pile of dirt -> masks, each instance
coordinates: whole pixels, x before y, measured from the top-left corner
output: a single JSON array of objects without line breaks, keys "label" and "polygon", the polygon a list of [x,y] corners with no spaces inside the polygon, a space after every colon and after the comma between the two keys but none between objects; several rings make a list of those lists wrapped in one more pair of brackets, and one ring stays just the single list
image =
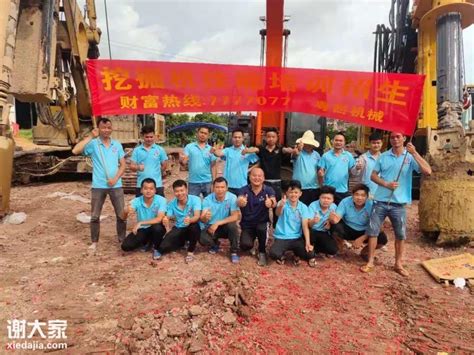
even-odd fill
[{"label": "pile of dirt", "polygon": [[252,303],[256,283],[255,276],[242,270],[221,281],[211,275],[207,275],[196,281],[186,297],[190,303],[180,308],[174,308],[158,314],[148,314],[131,318],[122,318],[118,324],[120,331],[116,336],[115,349],[116,354],[172,352],[184,352],[196,353],[207,350],[217,351],[213,344],[218,339],[245,326],[256,308]]}]

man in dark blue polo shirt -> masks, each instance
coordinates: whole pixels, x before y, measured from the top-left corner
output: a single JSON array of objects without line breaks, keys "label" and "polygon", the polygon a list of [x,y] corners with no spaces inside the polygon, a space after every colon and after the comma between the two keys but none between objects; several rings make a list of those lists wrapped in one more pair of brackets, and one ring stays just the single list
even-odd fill
[{"label": "man in dark blue polo shirt", "polygon": [[253,247],[255,238],[258,238],[259,250],[259,254],[258,265],[263,266],[267,265],[265,247],[266,245],[267,231],[269,220],[269,209],[276,206],[275,191],[270,187],[264,184],[265,178],[262,168],[253,168],[250,172],[249,176],[250,184],[240,189],[239,195],[237,203],[241,210],[242,217],[240,225],[242,230],[240,238],[240,246],[243,251],[249,250]]}]

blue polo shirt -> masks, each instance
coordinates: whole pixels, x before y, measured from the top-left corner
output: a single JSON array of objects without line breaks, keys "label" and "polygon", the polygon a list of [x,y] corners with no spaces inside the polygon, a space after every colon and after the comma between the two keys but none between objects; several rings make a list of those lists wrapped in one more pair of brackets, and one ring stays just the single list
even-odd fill
[{"label": "blue polo shirt", "polygon": [[222,159],[226,161],[225,167],[223,175],[226,179],[230,188],[241,188],[247,184],[247,180],[248,170],[249,165],[258,161],[258,156],[254,153],[242,155],[241,152],[246,146],[242,145],[237,148],[233,146],[225,148],[223,151],[223,155]]},{"label": "blue polo shirt", "polygon": [[380,155],[378,157],[374,157],[370,152],[367,152],[363,154],[363,158],[365,161],[365,165],[364,174],[362,178],[362,182],[369,187],[370,191],[370,194],[373,195],[378,185],[374,182],[371,179],[371,174]]},{"label": "blue polo shirt", "polygon": [[[96,138],[87,143],[83,151],[83,155],[91,157],[93,165],[92,182],[92,188],[99,188],[103,189],[114,188],[118,188],[122,187],[122,178],[118,179],[117,183],[113,187],[107,186],[107,177],[110,179],[116,176],[119,169],[119,160],[125,156],[122,145],[118,141],[111,139],[110,144],[108,148],[105,146],[100,138]],[[104,164],[106,165],[106,169],[104,169]]]},{"label": "blue polo shirt", "polygon": [[147,150],[142,143],[133,150],[131,158],[132,161],[137,164],[144,164],[144,171],[137,171],[137,187],[141,187],[142,181],[146,178],[152,178],[155,182],[157,187],[161,187],[163,186],[162,182],[161,165],[162,162],[168,160],[167,154],[163,148],[156,144],[154,144]]},{"label": "blue polo shirt", "polygon": [[211,225],[215,223],[220,220],[224,219],[230,216],[232,211],[238,211],[239,209],[237,205],[237,196],[227,191],[225,197],[223,201],[218,201],[215,196],[215,193],[212,193],[205,198],[202,205],[202,210],[210,209],[211,213],[211,217],[210,221],[206,224],[200,222],[201,230],[205,230]]},{"label": "blue polo shirt", "polygon": [[374,196],[374,200],[378,201],[387,202],[389,201],[394,203],[403,204],[411,203],[412,199],[411,195],[412,185],[412,177],[413,171],[420,172],[420,168],[419,165],[411,154],[406,152],[406,150],[398,157],[393,153],[392,149],[382,153],[373,170],[377,172],[382,179],[388,182],[391,182],[396,180],[402,165],[403,167],[398,181],[399,185],[397,189],[394,190],[392,196],[392,190],[379,185],[376,190]]},{"label": "blue polo shirt", "polygon": [[336,210],[336,214],[341,217],[345,224],[355,230],[360,231],[365,231],[369,224],[370,215],[372,211],[373,204],[373,200],[367,199],[367,200],[363,208],[357,210],[354,204],[352,196],[350,196],[343,199],[338,206]]},{"label": "blue polo shirt", "polygon": [[315,189],[319,187],[317,180],[317,173],[318,163],[321,158],[318,152],[314,151],[309,153],[303,150],[298,154],[293,164],[293,179],[301,181],[302,189]]},{"label": "blue polo shirt", "polygon": [[292,208],[290,203],[291,202],[287,200],[281,214],[278,219],[274,233],[274,238],[288,240],[301,238],[303,234],[302,227],[302,220],[305,219],[311,218],[308,207],[303,203],[299,200],[296,208]]},{"label": "blue polo shirt", "polygon": [[201,211],[201,199],[197,196],[192,195],[188,195],[188,198],[186,204],[183,209],[180,208],[178,199],[176,198],[169,202],[167,208],[166,215],[169,217],[175,217],[176,221],[175,226],[178,228],[184,228],[188,226],[184,222],[184,218],[188,216],[192,218],[194,217],[195,211]]},{"label": "blue polo shirt", "polygon": [[355,161],[352,155],[348,152],[344,150],[337,157],[334,153],[333,149],[324,154],[319,162],[319,167],[325,169],[324,184],[334,187],[336,190],[336,192],[343,193],[348,191],[349,170],[355,165]]},{"label": "blue polo shirt", "polygon": [[[135,198],[131,201],[131,207],[135,210],[137,217],[138,222],[149,220],[157,217],[160,212],[166,212],[167,204],[166,199],[159,195],[154,195],[152,203],[149,207],[145,205],[144,196],[142,196]],[[141,225],[140,229],[148,228],[151,225]]]},{"label": "blue polo shirt", "polygon": [[254,193],[250,185],[248,185],[239,190],[239,196],[247,195],[247,205],[241,209],[242,217],[240,224],[242,229],[249,228],[253,228],[257,226],[257,224],[269,222],[269,209],[265,205],[266,194],[270,197],[275,197],[275,193],[274,189],[266,185],[262,185],[262,190],[257,194]]},{"label": "blue polo shirt", "polygon": [[312,220],[317,213],[320,217],[320,221],[312,226],[312,230],[319,231],[326,231],[328,230],[324,228],[324,226],[328,219],[331,211],[335,211],[337,207],[336,204],[332,203],[329,207],[325,214],[322,212],[321,207],[319,200],[316,200],[309,205],[309,209],[310,217]]},{"label": "blue polo shirt", "polygon": [[218,159],[210,152],[211,146],[207,143],[202,149],[197,142],[193,142],[186,145],[184,149],[184,154],[189,157],[188,164],[189,174],[188,183],[208,183],[212,182],[211,164]]}]

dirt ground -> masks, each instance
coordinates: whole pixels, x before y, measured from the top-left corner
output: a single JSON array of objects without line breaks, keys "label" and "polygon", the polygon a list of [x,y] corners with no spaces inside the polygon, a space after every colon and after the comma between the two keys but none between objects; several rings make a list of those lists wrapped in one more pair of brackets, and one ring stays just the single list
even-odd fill
[{"label": "dirt ground", "polygon": [[[150,253],[138,252],[124,254],[116,241],[113,208],[108,200],[105,206],[98,255],[89,257],[86,250],[90,242],[89,225],[79,223],[74,216],[81,212],[91,213],[87,203],[46,196],[56,192],[73,193],[89,199],[90,182],[84,181],[15,187],[12,192],[12,211],[28,213],[26,223],[19,225],[0,225],[0,274],[1,278],[0,305],[0,353],[4,353],[7,340],[7,319],[43,320],[61,319],[68,321],[67,336],[68,350],[56,353],[101,353],[212,352],[235,353],[255,352],[264,353],[341,353],[345,352],[382,353],[432,353],[441,352],[474,353],[474,305],[471,290],[443,286],[434,281],[420,265],[423,260],[466,252],[473,252],[472,248],[442,249],[423,239],[418,230],[417,204],[410,206],[406,260],[411,277],[406,280],[392,271],[394,258],[393,235],[389,230],[390,245],[387,252],[379,251],[376,272],[363,275],[358,269],[363,262],[355,251],[349,250],[334,258],[319,258],[317,267],[313,270],[305,264],[296,267],[288,263],[282,266],[272,263],[266,268],[257,267],[255,257],[244,255],[239,265],[231,265],[228,256],[228,244],[224,242],[224,250],[214,257],[199,247],[194,264],[185,264],[183,251],[167,255],[158,262],[152,262]],[[171,198],[168,179],[167,196]]]}]

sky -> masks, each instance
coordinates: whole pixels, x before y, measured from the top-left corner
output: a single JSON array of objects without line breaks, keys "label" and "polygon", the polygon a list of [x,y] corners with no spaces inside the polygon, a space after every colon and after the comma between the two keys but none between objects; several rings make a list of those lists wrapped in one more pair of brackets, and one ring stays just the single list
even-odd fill
[{"label": "sky", "polygon": [[[127,59],[211,63],[259,65],[260,49],[260,39],[259,30],[264,26],[258,17],[265,15],[265,0],[107,0],[111,49],[113,59]],[[288,43],[288,67],[372,71],[374,39],[373,32],[377,24],[387,24],[391,0],[285,0],[285,15],[289,15],[290,19],[285,26],[292,31]],[[474,84],[474,25],[463,32],[467,82]],[[99,24],[103,33],[100,48],[102,58],[109,58],[108,41],[104,11],[104,0],[96,0]]]}]

